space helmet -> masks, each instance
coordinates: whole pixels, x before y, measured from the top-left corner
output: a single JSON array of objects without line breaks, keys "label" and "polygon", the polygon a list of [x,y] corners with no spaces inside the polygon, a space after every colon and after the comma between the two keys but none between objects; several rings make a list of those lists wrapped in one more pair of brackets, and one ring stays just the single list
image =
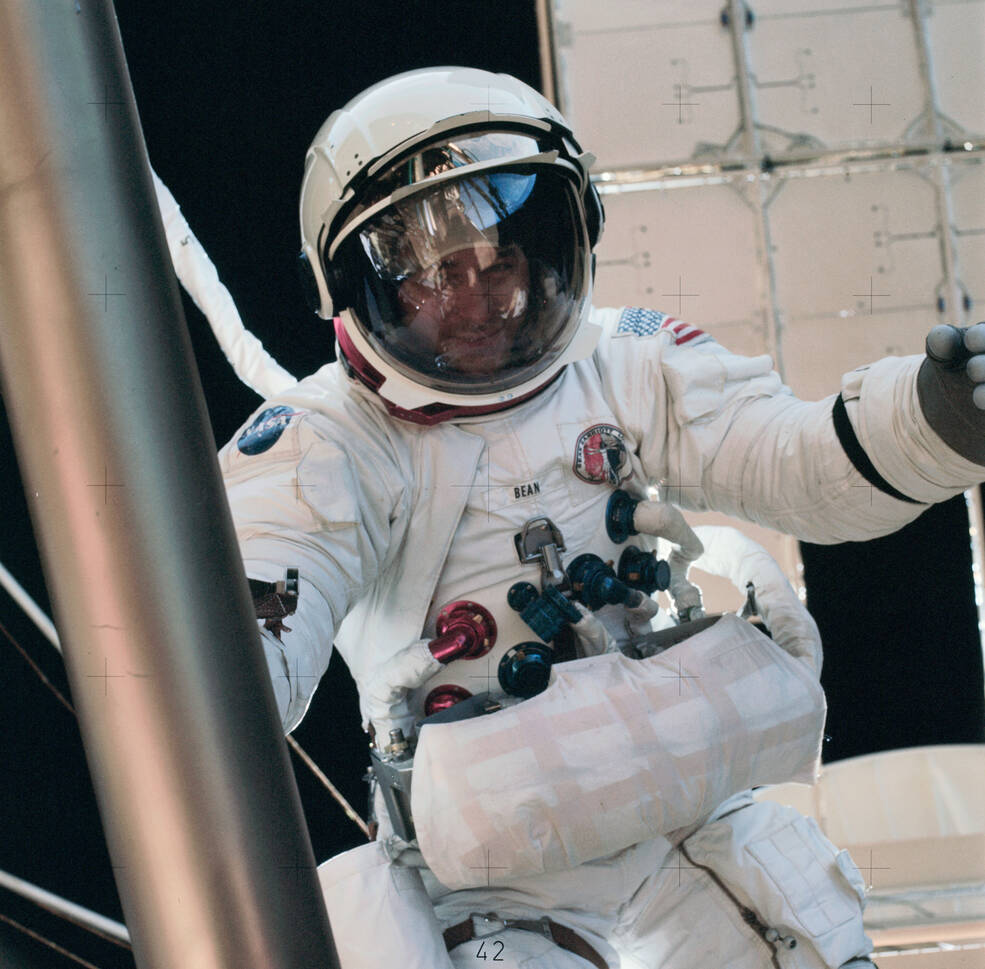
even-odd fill
[{"label": "space helmet", "polygon": [[594,158],[580,149],[562,115],[542,95],[513,77],[469,68],[442,67],[407,72],[374,85],[327,118],[308,149],[300,200],[302,276],[316,314],[335,323],[341,359],[349,371],[379,394],[392,414],[421,423],[434,423],[458,415],[487,413],[508,407],[546,387],[565,365],[592,354],[600,333],[588,320],[593,274],[592,251],[601,233],[604,211],[588,172]]}]

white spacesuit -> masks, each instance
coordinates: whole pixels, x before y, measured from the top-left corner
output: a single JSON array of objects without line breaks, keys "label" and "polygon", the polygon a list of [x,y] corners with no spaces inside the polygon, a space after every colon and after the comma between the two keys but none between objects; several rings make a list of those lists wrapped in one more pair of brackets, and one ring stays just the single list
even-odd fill
[{"label": "white spacesuit", "polygon": [[[318,315],[334,321],[341,359],[263,405],[219,455],[248,576],[269,584],[296,568],[301,579],[294,614],[265,624],[264,645],[286,731],[298,724],[336,644],[358,685],[364,724],[373,734],[380,839],[335,861],[321,874],[343,966],[462,966],[487,959],[507,967],[830,967],[863,963],[870,946],[861,929],[862,882],[850,860],[795,811],[751,800],[750,787],[813,775],[824,709],[809,617],[780,593],[773,605],[780,648],[734,616],[707,626],[663,654],[651,592],[670,583],[682,620],[702,615],[676,555],[669,575],[653,553],[658,533],[685,547],[692,532],[652,495],[689,509],[716,509],[821,543],[884,535],[983,477],[980,453],[939,425],[953,407],[975,416],[970,382],[962,404],[951,375],[916,358],[888,359],[846,375],[839,397],[811,404],[794,399],[764,358],[737,357],[698,330],[654,310],[591,308],[592,254],[604,220],[584,155],[557,110],[520,81],[479,71],[449,68],[414,72],[380,83],[328,119],[309,150],[302,195],[302,262]],[[961,356],[953,331],[934,336],[941,358]],[[756,554],[758,582],[769,588],[776,577]]]}]

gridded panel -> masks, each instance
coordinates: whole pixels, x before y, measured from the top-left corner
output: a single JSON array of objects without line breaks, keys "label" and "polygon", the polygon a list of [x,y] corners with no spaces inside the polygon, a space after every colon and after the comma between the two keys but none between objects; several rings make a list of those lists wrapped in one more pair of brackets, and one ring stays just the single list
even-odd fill
[{"label": "gridded panel", "polygon": [[979,159],[966,162],[953,164],[950,168],[951,195],[953,203],[953,220],[959,280],[965,292],[972,300],[964,322],[969,323],[985,320],[985,164]]},{"label": "gridded panel", "polygon": [[836,391],[841,373],[886,355],[922,352],[925,333],[937,320],[937,299],[945,276],[940,254],[936,185],[913,171],[896,171],[841,177],[834,176],[787,180],[768,208],[771,235],[784,377],[797,394],[813,400]]},{"label": "gridded panel", "polygon": [[936,319],[923,310],[913,311],[896,311],[848,318],[832,317],[795,321],[784,326],[781,337],[784,365],[784,380],[798,397],[805,400],[818,400],[840,391],[840,377],[849,371],[887,356],[923,353],[925,336]]},{"label": "gridded panel", "polygon": [[559,29],[562,64],[563,107],[583,146],[597,155],[600,169],[651,164],[662,159],[685,160],[697,154],[719,155],[740,128],[739,104],[730,35],[719,23],[722,0],[664,0],[660,3],[620,0],[600,5],[594,0],[562,0],[558,16],[565,26]]},{"label": "gridded panel", "polygon": [[597,271],[594,302],[597,306],[638,305],[662,310],[706,330],[735,352],[753,355],[769,352],[765,309],[768,302],[758,212],[753,202],[754,188],[740,182],[736,186],[724,184],[692,188],[621,193],[605,196],[606,222],[602,240],[597,250]]},{"label": "gridded panel", "polygon": [[798,17],[803,15],[805,11],[810,11],[812,16],[818,16],[842,13],[855,13],[875,9],[890,9],[905,12],[909,9],[908,0],[809,0],[758,0],[752,5],[758,17],[767,14],[774,17]]},{"label": "gridded panel", "polygon": [[[985,0],[932,0],[929,7],[930,15],[926,19],[933,69],[933,75],[939,101],[939,110],[943,117],[965,132],[985,136],[985,23]],[[947,125],[943,134],[955,137],[954,127]]]},{"label": "gridded panel", "polygon": [[938,240],[941,229],[936,204],[936,188],[932,182],[912,170],[786,180],[768,208],[777,280],[777,299],[785,320],[812,315],[861,314],[907,307],[921,307],[934,314],[938,287],[943,275]]},{"label": "gridded panel", "polygon": [[783,137],[763,130],[763,150],[781,151],[791,147],[791,135],[817,148],[860,147],[899,142],[922,114],[928,99],[920,73],[916,36],[906,3],[853,5],[781,0],[761,0],[755,4],[756,22],[747,34],[755,102],[754,118],[761,128],[781,130]]}]

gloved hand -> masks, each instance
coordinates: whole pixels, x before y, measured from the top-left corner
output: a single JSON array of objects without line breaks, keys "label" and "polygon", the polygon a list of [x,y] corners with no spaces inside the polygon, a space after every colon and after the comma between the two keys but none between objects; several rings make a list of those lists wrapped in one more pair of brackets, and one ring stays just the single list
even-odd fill
[{"label": "gloved hand", "polygon": [[931,330],[926,341],[927,356],[918,373],[917,387],[920,406],[929,424],[942,440],[964,458],[985,466],[985,322],[966,328],[940,324]]}]

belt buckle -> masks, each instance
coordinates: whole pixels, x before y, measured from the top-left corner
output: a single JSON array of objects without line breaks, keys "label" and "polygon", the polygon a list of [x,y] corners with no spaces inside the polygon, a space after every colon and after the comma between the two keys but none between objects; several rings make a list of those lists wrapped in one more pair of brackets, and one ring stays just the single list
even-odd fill
[{"label": "belt buckle", "polygon": [[504,930],[516,927],[525,931],[536,931],[535,926],[539,927],[544,937],[555,943],[549,916],[543,916],[537,920],[502,918],[494,912],[480,913],[471,911],[470,918],[479,919],[486,923],[493,922],[498,922],[501,927],[481,935],[477,934],[473,937],[478,940],[491,937]]},{"label": "belt buckle", "polygon": [[469,912],[470,918],[480,920],[485,923],[494,922],[498,922],[503,928],[497,929],[480,934],[476,933],[473,937],[476,941],[496,935],[500,932],[509,927],[508,921],[500,918],[493,912],[482,913],[476,912]]}]

